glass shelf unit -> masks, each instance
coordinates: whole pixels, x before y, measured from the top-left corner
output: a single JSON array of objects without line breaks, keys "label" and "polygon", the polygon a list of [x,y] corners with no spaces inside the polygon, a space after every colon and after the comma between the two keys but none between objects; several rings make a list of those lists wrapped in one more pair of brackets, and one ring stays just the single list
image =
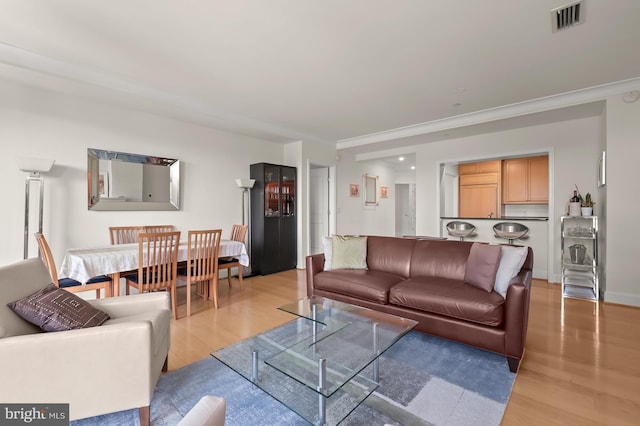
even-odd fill
[{"label": "glass shelf unit", "polygon": [[562,292],[563,297],[585,299],[597,301],[601,299],[601,292],[599,280],[598,249],[598,216],[562,216],[561,220]]}]

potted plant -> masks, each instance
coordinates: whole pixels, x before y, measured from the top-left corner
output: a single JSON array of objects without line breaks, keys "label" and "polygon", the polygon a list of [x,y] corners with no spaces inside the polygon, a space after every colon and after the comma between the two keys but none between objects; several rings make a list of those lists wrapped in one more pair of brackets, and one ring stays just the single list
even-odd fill
[{"label": "potted plant", "polygon": [[587,192],[583,199],[582,195],[580,195],[581,211],[583,216],[591,216],[593,212],[593,205],[596,203],[592,201],[591,194]]}]

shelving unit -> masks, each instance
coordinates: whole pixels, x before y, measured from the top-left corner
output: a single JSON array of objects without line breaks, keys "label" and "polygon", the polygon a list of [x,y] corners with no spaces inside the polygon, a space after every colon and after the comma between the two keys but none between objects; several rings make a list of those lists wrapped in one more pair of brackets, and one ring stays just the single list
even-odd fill
[{"label": "shelving unit", "polygon": [[[601,292],[599,280],[598,261],[598,216],[562,216],[561,221],[561,234],[562,272],[562,297],[585,299],[597,301],[601,299]],[[577,253],[577,249],[584,245],[584,259]]]},{"label": "shelving unit", "polygon": [[296,268],[297,252],[296,191],[296,168],[268,163],[250,164],[250,177],[256,181],[251,192],[251,272],[258,275],[264,275]]}]

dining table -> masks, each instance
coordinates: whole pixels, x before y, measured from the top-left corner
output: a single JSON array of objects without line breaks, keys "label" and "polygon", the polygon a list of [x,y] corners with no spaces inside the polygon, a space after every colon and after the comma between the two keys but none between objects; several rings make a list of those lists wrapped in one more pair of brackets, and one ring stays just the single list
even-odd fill
[{"label": "dining table", "polygon": [[[110,276],[112,280],[105,293],[105,297],[119,296],[120,287],[119,282],[122,273],[133,271],[139,269],[139,243],[131,243],[83,248],[72,248],[67,250],[59,271],[59,278],[71,278],[85,285],[88,280],[96,276],[105,275]],[[228,257],[236,257],[241,265],[249,266],[249,257],[244,242],[223,239],[220,243],[219,258]],[[180,242],[178,249],[178,262],[186,262],[188,257],[188,242]]]}]

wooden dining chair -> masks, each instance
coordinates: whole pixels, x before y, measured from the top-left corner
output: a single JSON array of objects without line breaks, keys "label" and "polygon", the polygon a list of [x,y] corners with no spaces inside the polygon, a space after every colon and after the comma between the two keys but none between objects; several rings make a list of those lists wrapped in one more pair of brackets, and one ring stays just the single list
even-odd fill
[{"label": "wooden dining chair", "polygon": [[164,290],[171,292],[171,298],[173,318],[177,320],[177,305],[176,290],[177,268],[178,249],[180,237],[180,231],[172,232],[140,233],[138,241],[138,255],[139,263],[138,274],[126,277],[126,293],[129,294],[130,287],[135,288],[141,293]]},{"label": "wooden dining chair", "polygon": [[121,244],[136,243],[138,242],[138,235],[144,231],[144,226],[116,226],[112,227],[109,227],[110,241],[111,245]]},{"label": "wooden dining chair", "polygon": [[107,276],[103,275],[91,278],[85,285],[78,281],[68,278],[59,279],[57,273],[57,269],[48,243],[42,233],[36,233],[35,235],[39,248],[40,256],[49,271],[52,281],[56,286],[72,293],[76,293],[86,291],[95,291],[97,300],[101,297],[101,291],[104,290],[106,295],[110,294],[109,287],[111,284],[111,278]]},{"label": "wooden dining chair", "polygon": [[219,253],[222,230],[194,230],[188,231],[188,242],[189,246],[186,267],[182,268],[178,271],[178,280],[186,281],[187,293],[187,316],[191,316],[191,284],[198,283],[209,286],[213,295],[214,307],[218,308],[218,253]]},{"label": "wooden dining chair", "polygon": [[174,226],[172,225],[151,225],[149,226],[144,226],[144,232],[148,233],[163,232],[173,232],[174,230]]},{"label": "wooden dining chair", "polygon": [[[223,269],[227,270],[227,275],[228,285],[231,286],[231,268],[238,267],[238,276],[240,288],[242,289],[242,274],[242,266],[239,262],[239,259],[232,257],[227,257],[225,258],[220,258],[218,261],[219,269]],[[233,225],[231,233],[231,240],[236,241],[242,242],[244,245],[248,227],[247,225]]]}]

